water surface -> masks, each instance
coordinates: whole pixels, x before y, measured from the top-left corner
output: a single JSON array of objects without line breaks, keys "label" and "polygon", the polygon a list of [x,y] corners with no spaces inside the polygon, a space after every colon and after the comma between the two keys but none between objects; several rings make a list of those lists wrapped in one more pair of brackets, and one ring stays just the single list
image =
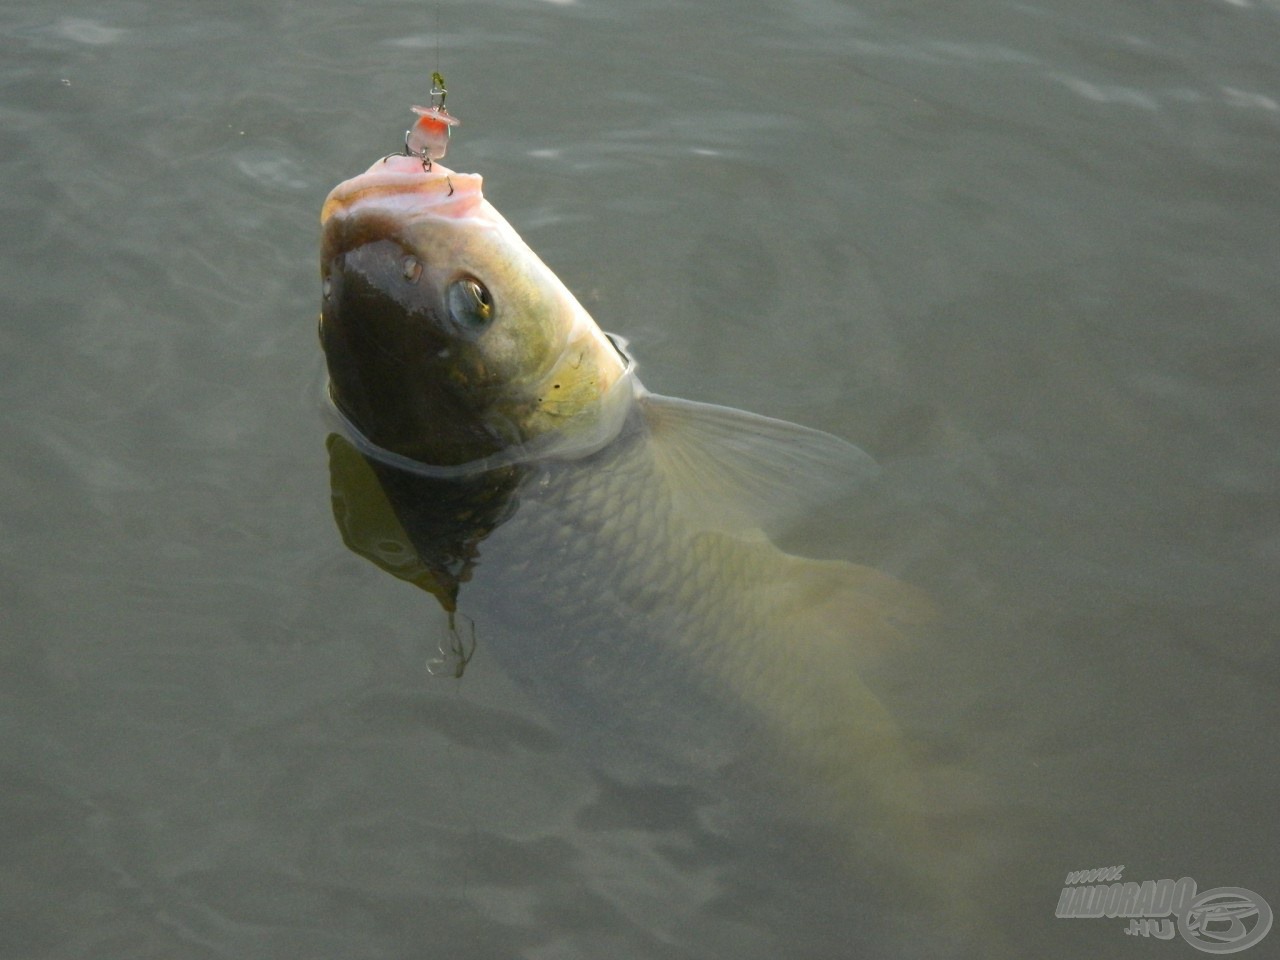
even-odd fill
[{"label": "water surface", "polygon": [[1190,946],[1123,936],[1124,920],[1053,917],[1068,871],[1125,863],[1125,880],[1194,877],[1201,888],[1244,886],[1280,907],[1276,846],[1280,409],[1279,10],[1270,2],[1186,2],[1149,9],[1079,1],[1039,4],[649,3],[323,4],[11,4],[0,18],[3,204],[0,528],[5,849],[0,954],[15,957],[546,957],[789,956],[900,955],[903,948],[864,940],[858,904],[740,912],[783,891],[737,888],[714,848],[682,863],[654,856],[655,835],[614,814],[635,802],[652,818],[672,796],[616,797],[482,646],[460,684],[425,675],[441,629],[435,602],[345,550],[331,520],[316,327],[318,207],[330,186],[394,148],[439,56],[462,126],[449,161],[484,174],[489,197],[606,327],[630,338],[649,388],[796,420],[854,440],[882,461],[884,482],[837,518],[816,518],[788,547],[877,565],[929,591],[943,615],[923,644],[892,655],[876,682],[905,729],[984,781],[1012,828],[989,894],[1009,942],[1039,957],[1186,955]]}]

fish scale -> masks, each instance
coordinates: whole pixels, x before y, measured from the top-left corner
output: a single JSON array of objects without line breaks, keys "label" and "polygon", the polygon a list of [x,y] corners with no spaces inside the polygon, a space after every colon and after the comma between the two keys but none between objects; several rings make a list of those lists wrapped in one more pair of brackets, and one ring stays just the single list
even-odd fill
[{"label": "fish scale", "polygon": [[[790,818],[844,823],[848,855],[876,863],[912,863],[897,883],[929,892],[959,890],[971,870],[936,853],[942,831],[912,754],[883,707],[858,678],[860,634],[894,632],[893,614],[910,615],[922,599],[918,592],[874,571],[841,561],[814,561],[786,554],[764,537],[700,529],[682,515],[643,430],[586,461],[541,465],[522,488],[513,518],[481,545],[478,574],[460,591],[459,604],[476,622],[478,642],[489,643],[586,763],[624,781],[696,784],[709,798],[742,787],[742,769],[757,787],[779,779],[805,786],[784,808]],[[941,910],[960,913],[943,892]],[[807,576],[817,580],[812,589],[794,587]],[[523,571],[518,578],[504,575],[508,563]],[[760,792],[754,802],[779,799]]]},{"label": "fish scale", "polygon": [[[712,754],[726,763],[732,754],[725,733],[751,719],[740,705],[732,708],[733,723],[708,724],[708,705],[726,711],[727,693],[706,668],[709,661],[732,653],[734,635],[747,632],[747,625],[731,622],[723,602],[734,586],[716,574],[715,559],[700,555],[696,545],[671,522],[670,502],[639,437],[587,463],[553,465],[523,485],[514,518],[483,542],[475,576],[459,590],[459,609],[475,620],[478,642],[495,645],[502,661],[519,661],[518,673],[537,700],[584,739],[594,740],[590,727],[601,722],[594,707],[602,701],[613,703],[614,719],[603,724],[608,738],[586,749],[593,761],[637,771],[632,747],[646,744],[645,761],[658,774],[687,767],[690,754],[702,765]],[[659,706],[668,756],[653,755],[654,737],[626,728],[623,719],[649,726]],[[729,638],[729,650],[715,644]]]}]

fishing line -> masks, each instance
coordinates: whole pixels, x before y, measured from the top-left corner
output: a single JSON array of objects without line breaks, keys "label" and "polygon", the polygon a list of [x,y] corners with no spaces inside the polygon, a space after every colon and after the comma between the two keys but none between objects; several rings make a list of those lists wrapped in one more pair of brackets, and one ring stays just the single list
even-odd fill
[{"label": "fishing line", "polygon": [[[457,613],[465,622],[464,630],[469,629],[470,635],[468,639],[460,635],[455,618],[456,611],[448,611],[447,630],[451,647],[447,652],[443,641],[438,648],[446,665],[452,666],[453,694],[455,703],[462,701],[462,681],[465,670],[475,652],[475,624],[467,616]],[[435,62],[432,77],[433,96],[431,102],[433,107],[444,105],[443,93],[437,105],[434,89],[445,87],[441,70],[441,0],[435,0]],[[455,797],[463,797],[463,791],[460,765],[464,760],[457,755],[462,746],[456,741],[445,745]],[[466,837],[463,847],[477,848],[480,842],[478,822],[474,813],[467,804],[462,804],[465,817],[464,833]],[[472,857],[462,856],[460,867],[459,898],[464,904],[469,902]],[[426,668],[431,674],[431,661]]]}]

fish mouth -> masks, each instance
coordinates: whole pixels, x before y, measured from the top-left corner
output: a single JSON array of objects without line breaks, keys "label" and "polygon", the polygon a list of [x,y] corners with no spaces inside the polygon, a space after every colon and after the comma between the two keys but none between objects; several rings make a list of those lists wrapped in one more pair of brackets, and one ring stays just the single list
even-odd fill
[{"label": "fish mouth", "polygon": [[392,212],[450,218],[462,218],[474,214],[483,201],[481,175],[455,172],[436,162],[426,169],[422,159],[412,156],[392,155],[374,162],[364,173],[338,184],[328,195],[321,212],[321,223],[326,224],[331,218],[344,216],[359,210],[379,208]]}]

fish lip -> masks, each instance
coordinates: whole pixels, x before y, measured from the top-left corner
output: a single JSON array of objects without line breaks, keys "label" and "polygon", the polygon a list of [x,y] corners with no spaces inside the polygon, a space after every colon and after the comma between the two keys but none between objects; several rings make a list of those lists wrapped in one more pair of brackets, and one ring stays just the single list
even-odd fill
[{"label": "fish lip", "polygon": [[392,155],[374,162],[366,171],[335,186],[326,199],[321,212],[321,223],[325,225],[332,217],[349,215],[359,208],[370,207],[394,208],[400,211],[433,216],[456,218],[472,215],[483,201],[482,178],[479,174],[457,173],[436,162],[425,170],[421,159],[412,156]]}]

